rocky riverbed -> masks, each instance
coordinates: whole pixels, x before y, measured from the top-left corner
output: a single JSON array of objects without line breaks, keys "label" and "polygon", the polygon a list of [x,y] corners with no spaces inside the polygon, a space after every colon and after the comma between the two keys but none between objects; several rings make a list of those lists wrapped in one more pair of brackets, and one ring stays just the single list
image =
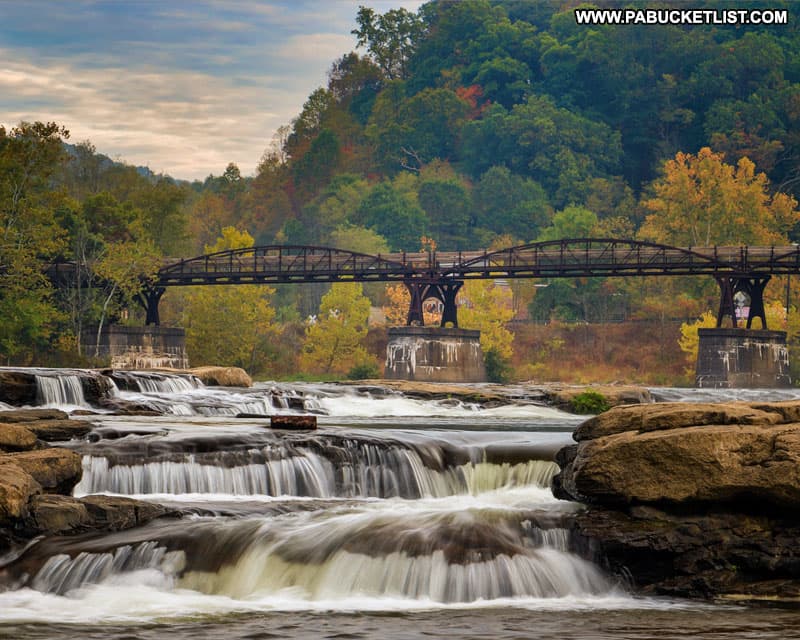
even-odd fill
[{"label": "rocky riverbed", "polygon": [[574,433],[576,444],[560,450],[557,460],[562,472],[553,479],[555,496],[590,505],[571,525],[611,570],[630,581],[641,592],[693,597],[800,601],[800,511],[800,401],[765,403],[695,404],[671,403],[617,407],[582,423]]},{"label": "rocky riverbed", "polygon": [[168,510],[156,504],[142,502],[123,497],[89,496],[79,499],[70,497],[82,474],[81,455],[67,449],[49,446],[50,442],[82,437],[94,427],[90,422],[69,419],[66,413],[52,408],[14,411],[0,411],[0,569],[31,541],[43,535],[117,531],[138,526],[156,517],[165,515]]}]

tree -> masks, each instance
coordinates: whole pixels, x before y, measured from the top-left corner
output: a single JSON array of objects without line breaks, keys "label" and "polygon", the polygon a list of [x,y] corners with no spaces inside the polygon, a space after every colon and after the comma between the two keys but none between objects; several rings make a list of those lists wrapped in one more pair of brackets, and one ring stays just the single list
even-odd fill
[{"label": "tree", "polygon": [[[116,299],[120,307],[131,305],[147,283],[151,283],[161,264],[161,257],[153,242],[145,238],[138,240],[129,240],[109,243],[105,248],[104,254],[98,262],[96,269],[97,276],[105,283],[100,316],[98,321],[94,357],[98,357],[100,341],[103,326],[110,312],[112,302]],[[140,233],[135,235],[144,236]]]},{"label": "tree", "polygon": [[[387,327],[399,326],[406,326],[410,305],[411,297],[407,287],[403,284],[390,284],[385,287],[384,299],[385,297],[385,304],[381,307],[385,317],[385,322]],[[427,304],[423,304],[423,321],[425,326],[435,326],[439,324],[441,320],[441,312],[432,306]]]},{"label": "tree", "polygon": [[338,103],[348,110],[360,124],[365,125],[375,99],[380,89],[383,78],[380,68],[367,58],[361,57],[356,52],[351,52],[334,62],[328,74],[328,88]]},{"label": "tree", "polygon": [[536,181],[513,173],[505,166],[493,166],[482,175],[473,192],[474,205],[477,213],[477,225],[498,234],[508,234],[520,238],[529,239],[536,238],[541,230],[550,220],[552,212],[544,189]]},{"label": "tree", "polygon": [[422,180],[419,186],[418,195],[419,204],[427,215],[429,232],[436,240],[442,250],[454,250],[464,248],[467,244],[467,236],[469,224],[472,218],[471,214],[472,204],[470,194],[465,184],[457,179],[429,179]]},{"label": "tree", "polygon": [[598,223],[597,215],[585,208],[577,206],[568,206],[554,215],[550,226],[543,230],[536,241],[547,241],[571,238],[583,238],[590,237],[593,229]]},{"label": "tree", "polygon": [[419,16],[404,9],[391,10],[382,15],[367,7],[360,6],[356,19],[359,27],[351,32],[358,37],[357,43],[359,47],[366,46],[369,54],[388,79],[402,79],[406,77],[408,61],[423,32],[423,22]]},{"label": "tree", "polygon": [[0,125],[0,318],[0,353],[9,363],[29,356],[32,349],[47,342],[60,316],[52,301],[52,288],[44,273],[44,266],[60,253],[64,245],[65,233],[56,222],[55,211],[69,205],[64,193],[54,188],[51,180],[64,163],[63,140],[69,136],[69,131],[55,123],[22,123],[8,131]]},{"label": "tree", "polygon": [[419,171],[423,165],[437,158],[445,160],[454,157],[462,125],[470,110],[470,104],[450,89],[440,88],[427,88],[408,98],[401,83],[395,82],[387,85],[377,98],[366,132],[368,139],[375,144],[379,156],[389,170],[403,168]]},{"label": "tree", "polygon": [[512,295],[509,288],[500,286],[490,280],[468,280],[460,292],[460,303],[458,313],[460,327],[481,330],[481,345],[484,352],[495,351],[501,358],[509,360],[513,353],[513,334],[506,326],[513,316]]},{"label": "tree", "polygon": [[[242,367],[251,372],[263,370],[271,352],[271,343],[278,332],[273,323],[275,312],[270,303],[270,298],[274,293],[274,289],[264,285],[248,285],[235,287],[209,286],[194,287],[187,295],[182,321],[186,331],[186,340],[189,359],[196,364],[213,364]],[[253,238],[246,232],[230,227],[225,227],[214,245],[205,247],[206,253],[253,246]]]},{"label": "tree", "polygon": [[461,155],[464,165],[471,175],[477,177],[498,164],[498,159],[514,173],[532,178],[544,187],[551,202],[560,206],[582,201],[589,189],[591,179],[617,174],[621,157],[621,140],[619,132],[613,130],[606,124],[557,105],[549,96],[532,95],[523,103],[516,104],[508,111],[498,104],[491,105],[482,118],[463,123]]},{"label": "tree", "polygon": [[653,197],[645,200],[643,205],[650,211],[640,232],[641,238],[679,246],[697,246],[759,244],[788,244],[787,234],[800,219],[797,203],[792,197],[779,193],[770,196],[768,179],[764,173],[756,173],[754,164],[746,158],[741,158],[735,167],[724,162],[721,155],[704,146],[696,155],[679,152],[674,159],[665,163],[662,177],[652,185]]},{"label": "tree", "polygon": [[354,223],[372,229],[387,240],[391,249],[395,251],[410,250],[415,249],[420,237],[426,232],[427,220],[423,211],[417,206],[402,195],[388,182],[382,182],[375,186],[369,194],[363,200],[354,217]]},{"label": "tree", "polygon": [[717,322],[716,315],[711,311],[706,311],[695,321],[682,323],[680,329],[681,336],[678,341],[681,349],[686,355],[688,366],[687,373],[694,371],[697,360],[699,345],[699,336],[698,329],[703,328],[715,328]]},{"label": "tree", "polygon": [[300,368],[304,371],[343,375],[357,365],[365,364],[375,360],[367,352],[362,343],[367,334],[370,305],[369,300],[363,295],[361,283],[335,283],[322,299],[318,317],[307,325],[305,340],[300,358]]}]

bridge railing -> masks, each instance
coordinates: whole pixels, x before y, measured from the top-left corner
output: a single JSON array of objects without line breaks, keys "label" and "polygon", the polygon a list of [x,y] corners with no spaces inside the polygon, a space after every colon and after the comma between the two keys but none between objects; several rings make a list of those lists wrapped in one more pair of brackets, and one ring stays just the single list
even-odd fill
[{"label": "bridge railing", "polygon": [[795,273],[800,271],[800,252],[796,246],[754,247],[730,246],[680,248],[643,242],[608,239],[573,239],[525,245],[495,251],[409,252],[371,255],[324,247],[258,247],[218,253],[175,262],[159,271],[159,285],[164,286],[209,283],[242,282],[281,282],[355,280],[400,280],[415,278],[553,277],[651,275],[740,275],[757,272],[774,273]]}]

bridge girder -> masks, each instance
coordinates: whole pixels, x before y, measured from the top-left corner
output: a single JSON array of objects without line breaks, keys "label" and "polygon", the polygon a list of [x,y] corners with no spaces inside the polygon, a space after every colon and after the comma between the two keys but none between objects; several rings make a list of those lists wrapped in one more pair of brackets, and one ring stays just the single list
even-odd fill
[{"label": "bridge girder", "polygon": [[[800,274],[800,246],[773,246],[679,247],[632,240],[608,238],[578,238],[526,244],[493,251],[439,252],[424,251],[371,255],[328,247],[271,245],[225,251],[167,262],[159,271],[148,292],[141,298],[148,313],[148,323],[158,323],[158,303],[166,288],[176,286],[321,282],[402,282],[408,287],[427,287],[426,292],[447,292],[426,297],[440,297],[450,313],[449,292],[471,279],[667,276],[706,275],[718,279],[732,279],[733,287],[759,299],[757,283],[774,275]],[[720,319],[732,311],[721,285]],[[64,279],[64,265],[57,265],[53,275]],[[454,311],[450,322],[457,324]]]}]

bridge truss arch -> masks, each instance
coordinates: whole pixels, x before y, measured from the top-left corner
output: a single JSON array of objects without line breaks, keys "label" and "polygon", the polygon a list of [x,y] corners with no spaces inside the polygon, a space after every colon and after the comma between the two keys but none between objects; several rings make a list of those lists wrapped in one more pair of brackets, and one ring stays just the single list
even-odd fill
[{"label": "bridge truss arch", "polygon": [[763,310],[763,290],[772,275],[800,273],[800,246],[722,246],[685,248],[635,240],[608,238],[578,238],[531,243],[493,251],[443,252],[422,251],[372,255],[324,246],[270,245],[224,251],[170,262],[160,269],[152,285],[142,295],[141,300],[147,311],[147,324],[158,324],[158,302],[168,286],[321,282],[403,282],[412,296],[407,323],[422,323],[422,302],[431,296],[444,304],[442,323],[457,325],[455,296],[465,280],[476,279],[709,275],[720,285],[721,297],[718,325],[727,314],[737,326],[733,297],[737,291],[745,291],[751,298],[749,326],[753,317],[760,317],[766,329],[766,322]]}]

